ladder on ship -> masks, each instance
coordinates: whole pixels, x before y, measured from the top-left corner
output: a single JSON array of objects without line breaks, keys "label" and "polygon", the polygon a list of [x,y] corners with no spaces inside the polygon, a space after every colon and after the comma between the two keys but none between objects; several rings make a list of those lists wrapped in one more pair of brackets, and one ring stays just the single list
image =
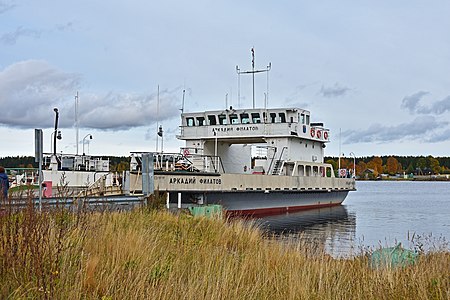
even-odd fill
[{"label": "ladder on ship", "polygon": [[281,171],[283,170],[284,165],[283,154],[287,147],[283,147],[280,155],[279,158],[275,163],[272,171],[272,175],[281,175]]},{"label": "ladder on ship", "polygon": [[275,163],[272,173],[272,175],[280,175],[284,165],[284,160],[277,160]]}]

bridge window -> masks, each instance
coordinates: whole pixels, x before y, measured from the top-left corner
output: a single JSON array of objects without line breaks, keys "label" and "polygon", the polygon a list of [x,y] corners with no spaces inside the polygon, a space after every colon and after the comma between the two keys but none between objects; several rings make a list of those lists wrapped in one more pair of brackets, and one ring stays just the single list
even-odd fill
[{"label": "bridge window", "polygon": [[240,115],[241,119],[241,123],[243,124],[247,124],[250,123],[249,114],[247,113],[243,113],[241,114]]},{"label": "bridge window", "polygon": [[194,118],[193,117],[190,117],[186,118],[187,127],[188,126],[190,127],[195,126]]},{"label": "bridge window", "polygon": [[239,122],[239,120],[237,114],[232,114],[229,116],[230,120],[230,124],[238,124]]},{"label": "bridge window", "polygon": [[275,123],[276,121],[276,113],[270,113],[270,121],[271,123]]},{"label": "bridge window", "polygon": [[198,126],[204,126],[206,125],[205,120],[205,118],[203,117],[199,117],[195,118],[197,119]]},{"label": "bridge window", "polygon": [[216,125],[217,123],[216,116],[214,115],[208,115],[208,119],[209,125]]},{"label": "bridge window", "polygon": [[252,113],[251,115],[253,123],[261,123],[260,114],[258,113]]},{"label": "bridge window", "polygon": [[306,115],[306,125],[309,125],[310,123],[310,116],[308,115]]},{"label": "bridge window", "polygon": [[227,123],[226,115],[222,114],[224,115],[220,115],[218,116],[219,118],[219,124],[222,125],[226,125]]},{"label": "bridge window", "polygon": [[305,124],[305,114],[302,113],[300,116],[300,120],[301,124]]},{"label": "bridge window", "polygon": [[286,123],[286,117],[285,113],[279,113],[280,121],[282,123]]}]

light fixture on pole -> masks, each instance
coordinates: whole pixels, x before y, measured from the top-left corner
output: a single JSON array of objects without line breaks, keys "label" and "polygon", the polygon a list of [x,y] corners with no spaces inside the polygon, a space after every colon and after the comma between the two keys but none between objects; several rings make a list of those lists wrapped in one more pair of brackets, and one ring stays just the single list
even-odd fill
[{"label": "light fixture on pole", "polygon": [[157,135],[161,138],[161,154],[163,151],[163,128],[161,124],[158,129]]},{"label": "light fixture on pole", "polygon": [[353,178],[356,178],[356,158],[354,152],[353,152],[348,153],[352,156],[353,156]]},{"label": "light fixture on pole", "polygon": [[82,142],[83,146],[82,144],[83,148],[83,155],[85,155],[85,149],[84,147],[85,143],[85,139],[89,137],[90,141],[91,139],[92,141],[93,137],[91,134],[87,134],[83,139],[83,144]]},{"label": "light fixture on pole", "polygon": [[[58,125],[59,113],[58,108],[54,108],[55,116],[54,132],[57,132],[58,130]],[[57,135],[54,136],[53,145],[53,153],[56,157],[56,139],[62,139],[57,137]]]},{"label": "light fixture on pole", "polygon": [[56,143],[56,139],[60,140],[62,139],[62,135],[60,130],[56,130],[56,131],[54,130],[51,134],[51,148],[50,152],[52,152],[53,146],[54,134],[56,133],[55,141]]}]

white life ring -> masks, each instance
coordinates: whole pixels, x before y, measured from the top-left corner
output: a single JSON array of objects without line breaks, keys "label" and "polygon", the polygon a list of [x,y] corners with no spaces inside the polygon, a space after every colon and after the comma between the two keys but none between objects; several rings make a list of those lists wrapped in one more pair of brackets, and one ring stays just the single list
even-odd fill
[{"label": "white life ring", "polygon": [[324,139],[327,140],[328,140],[328,133],[326,130],[324,133]]},{"label": "white life ring", "polygon": [[183,155],[186,156],[188,156],[190,154],[189,149],[184,149],[183,151]]},{"label": "white life ring", "polygon": [[313,128],[312,127],[310,131],[311,137],[314,137],[315,135],[315,129]]},{"label": "white life ring", "polygon": [[320,139],[322,134],[323,133],[319,130],[318,130],[316,135],[318,136],[316,137]]}]

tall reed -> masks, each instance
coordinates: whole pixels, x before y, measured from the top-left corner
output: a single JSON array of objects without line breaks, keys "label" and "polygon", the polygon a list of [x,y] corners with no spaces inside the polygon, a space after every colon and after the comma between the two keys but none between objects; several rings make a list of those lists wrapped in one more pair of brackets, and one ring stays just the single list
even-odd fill
[{"label": "tall reed", "polygon": [[334,259],[315,244],[304,242],[281,243],[269,238],[263,238],[259,229],[245,224],[241,221],[228,222],[216,219],[196,218],[184,213],[176,214],[150,209],[139,209],[127,212],[114,212],[70,213],[64,209],[54,210],[38,213],[31,205],[25,210],[16,212],[12,211],[0,217],[0,298],[85,299],[450,299],[450,253],[443,251],[421,255],[415,264],[407,267],[375,269],[370,268],[367,256],[363,254],[352,258]]}]

